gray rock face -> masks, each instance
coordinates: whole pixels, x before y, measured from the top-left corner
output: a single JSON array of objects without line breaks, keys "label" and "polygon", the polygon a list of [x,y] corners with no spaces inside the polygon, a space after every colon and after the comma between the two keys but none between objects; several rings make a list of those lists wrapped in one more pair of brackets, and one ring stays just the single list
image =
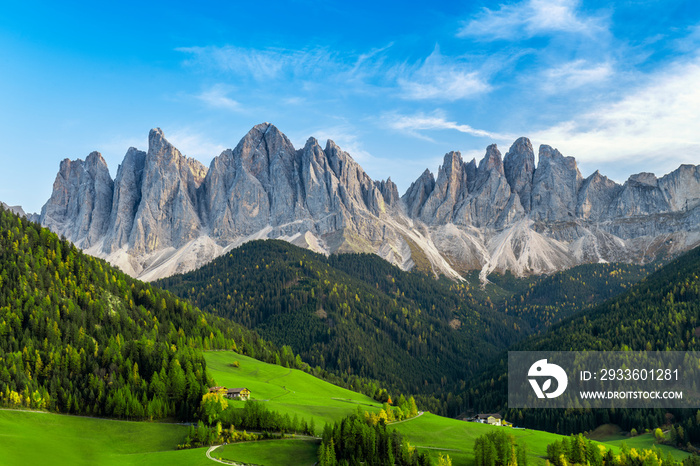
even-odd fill
[{"label": "gray rock face", "polygon": [[513,219],[513,215],[517,215],[517,211],[523,209],[519,206],[515,206],[511,197],[511,190],[504,173],[504,168],[500,152],[495,144],[488,146],[485,157],[480,162],[475,175],[471,175],[475,179],[473,183],[469,183],[470,190],[468,195],[458,208],[453,223],[464,225],[472,225],[480,227],[500,225]]},{"label": "gray rock face", "polygon": [[531,204],[532,217],[538,221],[550,222],[557,221],[573,221],[576,217],[576,209],[579,190],[583,180],[573,157],[565,157],[557,150],[543,144],[539,150],[539,163],[534,173]]},{"label": "gray rock face", "polygon": [[584,180],[579,191],[576,212],[576,216],[584,220],[599,221],[603,221],[607,219],[613,202],[619,194],[621,189],[620,185],[602,175],[597,171]]},{"label": "gray rock face", "polygon": [[166,140],[160,129],[153,129],[149,135],[149,150],[145,157],[141,181],[141,197],[134,219],[129,241],[129,249],[137,253],[152,253],[160,249],[171,247],[177,248],[198,237],[202,228],[197,206],[197,190],[202,181],[202,174],[206,171],[202,165],[186,158]]},{"label": "gray rock face", "polygon": [[64,235],[80,247],[88,248],[100,240],[106,233],[109,221],[113,194],[113,183],[107,165],[99,152],[92,152],[84,161],[79,159],[75,161],[65,160],[61,162],[59,172],[55,181],[52,195],[48,202],[43,206],[40,218],[40,223],[60,235]]},{"label": "gray rock face", "polygon": [[534,153],[530,140],[524,137],[521,137],[515,141],[506,154],[504,161],[504,172],[510,186],[512,192],[518,195],[518,200],[526,213],[531,211],[531,197],[533,178],[535,167],[535,162]]},{"label": "gray rock face", "polygon": [[436,182],[434,188],[431,192],[426,201],[419,209],[420,214],[419,217],[424,223],[431,225],[448,223],[452,222],[456,206],[468,193],[468,173],[465,165],[459,152],[451,152],[445,155],[443,163],[439,168]]},{"label": "gray rock face", "polygon": [[435,179],[432,173],[427,168],[420,177],[414,182],[410,186],[403,197],[407,212],[409,216],[414,218],[419,217],[423,207],[428,198],[435,188]]},{"label": "gray rock face", "polygon": [[329,139],[324,148],[313,137],[300,149],[295,149],[287,137],[269,123],[254,126],[234,149],[228,149],[213,159],[208,170],[198,162],[184,156],[166,140],[160,129],[151,130],[147,153],[130,147],[113,183],[102,156],[92,152],[85,161],[62,161],[51,198],[42,209],[41,223],[92,253],[105,258],[135,276],[149,280],[196,268],[241,243],[258,238],[280,238],[323,253],[348,252],[373,252],[406,269],[427,261],[434,273],[460,279],[460,273],[477,268],[484,281],[490,272],[510,270],[515,274],[546,273],[589,261],[644,261],[685,250],[700,243],[700,166],[684,165],[660,179],[649,173],[634,174],[622,187],[597,172],[583,180],[574,160],[545,145],[540,147],[537,167],[530,141],[521,137],[510,148],[503,160],[496,145],[489,146],[482,161],[464,162],[459,151],[446,154],[436,177],[427,169],[400,198],[396,185],[390,180],[374,182],[350,156]]},{"label": "gray rock face", "polygon": [[114,185],[114,192],[108,232],[103,248],[105,252],[110,253],[128,245],[134,222],[142,197],[142,184],[146,153],[132,147],[128,150],[122,163],[118,169]]}]

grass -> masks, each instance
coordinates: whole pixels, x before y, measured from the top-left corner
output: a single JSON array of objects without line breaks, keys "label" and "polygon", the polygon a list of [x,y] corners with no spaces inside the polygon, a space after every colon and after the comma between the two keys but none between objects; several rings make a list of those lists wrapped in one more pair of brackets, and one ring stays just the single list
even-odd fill
[{"label": "grass", "polygon": [[44,464],[49,458],[52,466],[71,465],[137,465],[156,464],[209,465],[214,464],[204,456],[206,449],[179,451],[174,450],[187,434],[186,426],[158,423],[132,422],[71,416],[48,413],[2,410],[0,416],[0,461],[4,465]]},{"label": "grass", "polygon": [[287,439],[285,440],[269,440],[232,444],[217,448],[212,454],[213,457],[243,463],[270,466],[311,466],[317,462],[317,452],[320,441],[314,441]]},{"label": "grass", "polygon": [[[4,465],[40,464],[51,458],[52,466],[89,464],[112,465],[145,465],[156,464],[210,466],[215,463],[205,457],[206,448],[174,451],[187,434],[187,426],[161,423],[131,422],[34,412],[0,410],[0,462]],[[300,371],[269,364],[232,352],[205,352],[208,369],[218,385],[250,388],[253,399],[264,401],[269,409],[315,422],[319,434],[324,423],[337,421],[354,412],[359,405],[363,410],[378,411],[382,405],[368,397],[336,386]],[[558,435],[527,429],[511,429],[461,421],[426,413],[421,416],[389,427],[398,429],[412,445],[436,458],[440,452],[450,455],[454,466],[474,464],[473,444],[477,437],[495,429],[505,429],[528,446],[530,465],[543,464],[547,445],[562,438]],[[318,441],[288,439],[253,442],[228,445],[215,449],[214,456],[245,463],[271,466],[290,464],[315,464]],[[612,430],[601,430],[599,440],[607,447],[612,447],[617,454],[623,441],[631,448],[650,448],[655,446],[653,435],[645,434],[630,438]],[[687,457],[688,453],[663,445],[655,445],[665,452],[670,451],[678,461]],[[233,407],[243,407],[243,401],[229,401]],[[240,367],[234,367],[233,362],[238,360]]]},{"label": "grass", "polygon": [[691,454],[668,445],[657,444],[652,433],[646,433],[633,437],[629,437],[625,435],[619,434],[608,438],[603,441],[604,444],[620,447],[624,442],[629,448],[642,449],[649,449],[656,447],[662,451],[665,456],[669,451],[676,460],[680,461],[692,455]]},{"label": "grass", "polygon": [[[250,388],[252,399],[264,401],[269,409],[283,413],[296,414],[309,420],[313,417],[319,432],[325,422],[334,422],[354,412],[359,404],[363,410],[379,410],[381,405],[368,397],[336,386],[300,371],[264,363],[233,352],[204,352],[208,369],[218,385]],[[393,426],[405,435],[408,441],[421,450],[429,451],[435,458],[441,452],[448,454],[453,459],[453,466],[474,464],[473,446],[475,438],[491,430],[504,428],[466,422],[426,413],[419,417]],[[226,458],[241,462],[260,464],[288,464],[282,462],[288,453],[273,453],[270,441],[233,445],[224,447]],[[554,434],[530,430],[509,429],[510,433],[527,443],[533,464],[545,463],[540,457],[546,455],[546,445],[562,437]],[[270,463],[262,462],[261,451],[269,451],[275,456]],[[231,401],[232,406],[243,407],[243,401]],[[239,361],[240,367],[233,367],[234,361]],[[282,443],[288,449],[295,445]],[[250,451],[253,456],[246,456]]]},{"label": "grass", "polygon": [[496,427],[478,423],[467,422],[426,413],[421,416],[410,421],[396,425],[397,429],[406,436],[409,442],[420,450],[429,450],[436,458],[439,452],[445,453],[451,457],[454,466],[474,464],[473,444],[476,438],[495,429],[505,429],[516,437],[516,441],[527,443],[530,464],[544,464],[542,457],[546,455],[546,445],[562,439],[559,435],[528,429],[512,429],[504,427]]},{"label": "grass", "polygon": [[[316,430],[320,432],[324,424],[335,422],[352,413],[360,406],[363,410],[374,411],[381,409],[381,404],[366,396],[337,386],[300,371],[266,363],[229,351],[210,351],[204,353],[208,370],[217,384],[229,387],[245,387],[251,390],[251,399],[264,401],[269,409],[283,414],[288,413],[292,418],[295,414],[310,422],[312,418],[316,426]],[[244,401],[230,401],[233,407],[243,407]],[[237,368],[231,365],[237,360],[241,366]]]}]

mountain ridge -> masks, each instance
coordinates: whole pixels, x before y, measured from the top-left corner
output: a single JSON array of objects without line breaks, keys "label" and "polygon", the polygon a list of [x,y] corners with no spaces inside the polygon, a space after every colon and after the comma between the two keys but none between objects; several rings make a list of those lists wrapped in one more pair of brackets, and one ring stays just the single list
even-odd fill
[{"label": "mountain ridge", "polygon": [[436,177],[427,169],[401,196],[392,180],[373,181],[353,158],[329,139],[323,149],[314,137],[298,150],[273,124],[265,123],[253,127],[234,149],[226,149],[206,167],[180,153],[158,128],[150,131],[148,152],[130,147],[113,181],[101,155],[94,151],[83,161],[62,161],[51,197],[41,210],[40,223],[65,236],[87,252],[109,261],[133,276],[149,281],[194,269],[249,240],[274,237],[325,254],[340,252],[371,252],[408,271],[418,263],[435,273],[459,280],[466,271],[479,269],[483,280],[493,271],[510,271],[517,275],[549,273],[583,263],[620,260],[645,263],[656,258],[682,252],[700,243],[700,166],[684,165],[660,178],[648,173],[633,174],[622,186],[596,172],[583,179],[573,157],[566,157],[550,146],[540,145],[537,165],[530,140],[523,137],[515,141],[503,158],[496,144],[489,145],[481,162],[464,162],[459,151],[446,154]]}]

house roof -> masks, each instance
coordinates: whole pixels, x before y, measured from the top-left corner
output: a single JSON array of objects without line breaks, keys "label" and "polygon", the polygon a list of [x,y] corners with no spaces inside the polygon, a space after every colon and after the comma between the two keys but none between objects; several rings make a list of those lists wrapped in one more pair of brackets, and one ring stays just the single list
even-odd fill
[{"label": "house roof", "polygon": [[491,414],[486,413],[482,414],[478,414],[477,417],[479,419],[487,419],[490,417],[492,417],[496,419],[501,419],[501,415],[497,413]]},{"label": "house roof", "polygon": [[242,387],[240,388],[232,388],[228,389],[227,393],[240,393],[245,390],[250,391],[249,389]]}]

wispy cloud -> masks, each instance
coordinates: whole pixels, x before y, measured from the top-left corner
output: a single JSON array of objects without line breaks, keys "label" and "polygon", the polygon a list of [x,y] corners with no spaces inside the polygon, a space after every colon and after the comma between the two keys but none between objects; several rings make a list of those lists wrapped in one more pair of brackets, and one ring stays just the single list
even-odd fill
[{"label": "wispy cloud", "polygon": [[[378,88],[394,91],[389,94],[408,100],[425,100],[454,101],[489,92],[491,87],[482,73],[457,58],[441,56],[438,46],[429,56],[414,63],[388,59],[387,52],[393,45],[389,44],[360,54],[346,54],[332,53],[323,47],[300,50],[274,49],[248,49],[231,46],[190,47],[176,49],[190,56],[183,62],[188,66],[214,70],[264,83],[296,80],[298,90],[305,92],[316,91],[319,85],[325,85],[344,92],[365,93],[369,90]],[[227,96],[230,89],[223,87],[214,87],[197,97],[210,105],[234,109],[238,103]]]},{"label": "wispy cloud", "polygon": [[452,130],[478,137],[483,137],[495,140],[506,140],[513,139],[512,136],[497,133],[475,128],[466,124],[460,124],[454,121],[449,121],[441,111],[436,111],[429,114],[421,113],[410,115],[403,115],[395,113],[390,113],[384,114],[381,118],[382,123],[387,127],[400,132],[419,138],[431,141],[433,140],[422,132],[424,131],[445,130]]},{"label": "wispy cloud", "polygon": [[527,39],[532,37],[554,33],[580,34],[591,36],[607,30],[607,18],[600,16],[587,16],[579,11],[579,0],[525,0],[518,3],[510,4],[502,4],[498,10],[493,10],[485,8],[473,19],[464,23],[458,33],[458,37],[477,37],[484,40],[512,39]]},{"label": "wispy cloud", "polygon": [[219,108],[236,111],[241,109],[240,103],[229,97],[229,93],[233,90],[231,87],[224,84],[217,84],[195,96],[207,105],[214,108]]},{"label": "wispy cloud", "polygon": [[187,54],[191,57],[185,61],[185,65],[196,66],[203,66],[217,69],[241,76],[247,76],[259,81],[284,78],[291,76],[302,78],[320,72],[337,71],[342,64],[326,48],[314,48],[306,50],[292,50],[279,48],[257,49],[245,48],[227,45],[229,46],[183,47],[176,50]]},{"label": "wispy cloud", "polygon": [[413,69],[407,69],[398,79],[398,83],[401,89],[403,98],[413,100],[427,100],[425,99],[452,101],[464,99],[490,91],[491,87],[479,73],[466,65],[453,60],[449,60],[441,55],[438,46],[434,51],[421,63]]},{"label": "wispy cloud", "polygon": [[610,62],[605,62],[592,64],[587,61],[582,59],[578,59],[564,64],[552,69],[547,70],[542,74],[543,82],[542,87],[545,92],[552,93],[576,89],[585,86],[600,83],[609,79],[613,74],[613,68]]},{"label": "wispy cloud", "polygon": [[563,152],[589,162],[609,162],[618,161],[635,164],[641,162],[666,170],[684,162],[697,163],[700,158],[700,140],[697,135],[700,124],[700,89],[697,85],[700,80],[700,57],[671,66],[651,77],[645,84],[630,92],[620,100],[601,104],[595,109],[576,118],[535,133],[533,138],[559,147]]}]

